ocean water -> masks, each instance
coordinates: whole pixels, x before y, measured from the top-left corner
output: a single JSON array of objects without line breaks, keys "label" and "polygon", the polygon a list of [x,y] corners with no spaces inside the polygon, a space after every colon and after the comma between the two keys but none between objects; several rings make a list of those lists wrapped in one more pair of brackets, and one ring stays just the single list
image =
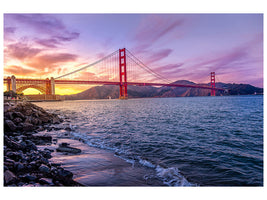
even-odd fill
[{"label": "ocean water", "polygon": [[73,137],[83,139],[87,145],[112,151],[114,155],[132,164],[133,168],[137,164],[154,171],[153,175],[149,174],[143,179],[160,179],[164,185],[175,186],[263,186],[263,96],[247,96],[203,97],[158,98],[119,100],[95,100],[52,102],[40,102],[35,104],[44,108],[68,117],[73,129],[71,133]]}]

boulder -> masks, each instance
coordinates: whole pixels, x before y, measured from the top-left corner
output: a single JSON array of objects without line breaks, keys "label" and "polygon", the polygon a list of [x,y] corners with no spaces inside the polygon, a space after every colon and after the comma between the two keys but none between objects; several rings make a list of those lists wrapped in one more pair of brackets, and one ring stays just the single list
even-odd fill
[{"label": "boulder", "polygon": [[21,177],[23,178],[23,179],[27,181],[34,181],[38,178],[34,175],[27,174]]},{"label": "boulder", "polygon": [[50,172],[50,168],[47,166],[43,164],[39,167],[39,171],[43,172],[44,173],[49,173]]},{"label": "boulder", "polygon": [[13,120],[14,119],[13,114],[13,112],[9,111],[4,113],[4,117],[7,119]]},{"label": "boulder", "polygon": [[23,131],[31,131],[35,128],[34,127],[32,124],[26,122],[27,123],[23,123]]},{"label": "boulder", "polygon": [[56,172],[58,173],[53,176],[53,180],[54,182],[59,181],[65,185],[69,185],[75,181],[72,180],[73,174],[73,173],[67,170],[62,169],[64,168],[58,168],[60,169]]},{"label": "boulder", "polygon": [[14,112],[14,114],[13,115],[22,119],[25,119],[25,116],[20,112]]},{"label": "boulder", "polygon": [[54,115],[52,119],[52,123],[55,124],[59,124],[61,122],[60,118],[56,115]]},{"label": "boulder", "polygon": [[42,123],[46,123],[49,122],[49,117],[45,116],[42,116],[38,119],[42,121]]},{"label": "boulder", "polygon": [[75,153],[73,154],[80,153],[81,153],[81,150],[77,148],[71,147],[70,147],[68,143],[62,143],[60,145],[59,143],[59,147],[55,150],[57,151],[60,152]]},{"label": "boulder", "polygon": [[17,162],[16,167],[17,172],[22,171],[25,169],[24,165],[22,163],[18,163]]},{"label": "boulder", "polygon": [[52,143],[52,137],[51,135],[43,134],[33,134],[31,138],[31,139],[35,144],[40,145],[46,144],[48,143]]},{"label": "boulder", "polygon": [[6,112],[12,108],[8,103],[8,106],[5,102],[4,107],[4,112]]},{"label": "boulder", "polygon": [[14,124],[18,124],[23,121],[21,118],[17,117],[12,121],[16,123]]},{"label": "boulder", "polygon": [[51,178],[40,178],[39,181],[40,184],[46,184],[51,186],[55,185],[54,184]]},{"label": "boulder", "polygon": [[6,128],[4,129],[10,131],[14,131],[18,128],[17,127],[13,122],[14,121],[9,120],[5,120],[4,127]]},{"label": "boulder", "polygon": [[5,185],[8,185],[14,183],[17,179],[17,178],[11,171],[7,170],[6,170],[4,174],[4,181]]},{"label": "boulder", "polygon": [[25,148],[26,147],[17,142],[13,140],[12,140],[6,136],[4,138],[4,145],[11,149],[16,150],[24,150]]}]

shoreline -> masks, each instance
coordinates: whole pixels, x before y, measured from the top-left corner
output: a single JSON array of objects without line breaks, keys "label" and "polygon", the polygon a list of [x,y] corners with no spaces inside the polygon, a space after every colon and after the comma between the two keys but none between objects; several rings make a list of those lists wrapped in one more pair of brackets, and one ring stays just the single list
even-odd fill
[{"label": "shoreline", "polygon": [[74,139],[70,136],[63,137],[58,137],[57,139],[58,143],[68,143],[72,147],[81,149],[81,153],[77,154],[58,152],[55,150],[57,146],[55,143],[48,147],[47,145],[39,146],[41,150],[47,148],[54,150],[51,155],[52,155],[51,162],[60,164],[63,168],[72,172],[73,174],[73,180],[79,183],[84,186],[166,186],[159,180],[153,180],[153,182],[148,179],[144,179],[144,176],[148,173],[152,173],[155,171],[153,169],[145,168],[142,166],[135,166],[119,157],[116,157],[112,151],[90,146],[81,141]]},{"label": "shoreline", "polygon": [[[143,166],[138,163],[130,163],[115,155],[114,152],[108,150],[90,146],[83,141],[74,137],[71,133],[72,130],[67,119],[59,118],[57,114],[50,113],[32,103],[25,102],[12,105],[5,102],[5,129],[4,133],[5,137],[4,146],[4,186],[17,186],[28,187],[51,186],[165,186],[162,181],[152,175],[155,171],[153,169]],[[75,148],[82,151],[79,153],[60,152],[56,150],[62,143],[70,145],[71,148]],[[41,115],[37,117],[46,121],[45,123],[40,123],[34,124],[35,118],[32,116],[42,111],[46,116]],[[21,117],[25,122],[19,122],[18,117],[20,111]],[[27,107],[27,109],[22,108]]]}]

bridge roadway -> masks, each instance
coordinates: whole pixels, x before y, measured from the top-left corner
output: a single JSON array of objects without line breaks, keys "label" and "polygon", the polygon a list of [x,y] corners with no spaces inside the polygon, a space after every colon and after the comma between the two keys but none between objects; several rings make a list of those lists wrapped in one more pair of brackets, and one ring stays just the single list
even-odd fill
[{"label": "bridge roadway", "polygon": [[[194,85],[176,84],[172,83],[168,84],[162,83],[149,83],[131,82],[127,82],[127,85],[144,86],[159,86],[178,87],[185,87],[194,88],[207,89],[211,89],[221,91],[225,91],[225,89],[219,88],[213,88],[209,86]],[[64,80],[56,79],[55,82],[55,84],[71,84],[90,85],[120,85],[120,82],[99,81],[95,81],[77,80]],[[48,81],[44,79],[29,79],[17,78],[16,81],[19,82],[31,82],[36,84],[45,83]],[[7,79],[4,79],[4,82],[7,82]]]}]

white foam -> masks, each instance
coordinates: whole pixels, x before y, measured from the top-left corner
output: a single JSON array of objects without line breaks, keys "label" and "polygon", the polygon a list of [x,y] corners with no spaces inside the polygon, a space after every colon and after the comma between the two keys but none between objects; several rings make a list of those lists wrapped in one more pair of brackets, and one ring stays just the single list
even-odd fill
[{"label": "white foam", "polygon": [[88,135],[82,135],[81,133],[72,131],[72,135],[77,139],[83,139],[87,145],[98,148],[110,150],[117,152],[113,155],[122,159],[131,164],[133,168],[136,161],[137,161],[142,165],[146,167],[152,168],[156,170],[156,175],[161,179],[162,179],[163,183],[169,186],[196,186],[196,185],[189,182],[186,179],[180,172],[178,168],[174,167],[166,168],[164,168],[159,165],[155,165],[150,162],[150,161],[143,159],[138,156],[132,159],[128,158],[125,158],[128,156],[120,156],[123,155],[127,155],[127,151],[124,151],[120,149],[116,148],[109,147],[102,142],[97,139],[95,140],[90,140],[90,138],[88,138]]},{"label": "white foam", "polygon": [[171,186],[197,186],[193,184],[189,182],[188,182],[184,176],[182,176],[178,168],[174,167],[168,168],[163,168],[158,165],[156,168],[157,175],[161,178],[162,178],[164,184]]},{"label": "white foam", "polygon": [[146,160],[140,159],[139,158],[139,163],[144,166],[151,168],[155,168],[156,166],[152,164],[152,163]]}]

